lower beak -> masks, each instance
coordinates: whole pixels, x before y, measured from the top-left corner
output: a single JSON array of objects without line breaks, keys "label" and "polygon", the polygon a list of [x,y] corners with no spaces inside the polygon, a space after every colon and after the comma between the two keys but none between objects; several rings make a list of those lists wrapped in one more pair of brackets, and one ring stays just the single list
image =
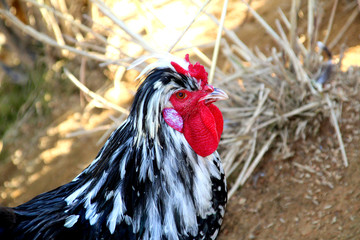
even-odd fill
[{"label": "lower beak", "polygon": [[228,99],[228,95],[222,90],[218,88],[214,88],[214,90],[210,93],[200,99],[199,101],[205,101],[206,104],[212,103],[220,100],[224,100]]}]

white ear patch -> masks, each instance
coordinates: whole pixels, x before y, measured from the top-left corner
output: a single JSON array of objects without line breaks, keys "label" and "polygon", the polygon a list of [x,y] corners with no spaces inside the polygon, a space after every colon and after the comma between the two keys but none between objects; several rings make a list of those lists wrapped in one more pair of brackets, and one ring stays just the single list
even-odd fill
[{"label": "white ear patch", "polygon": [[165,108],[162,113],[163,116],[165,121],[169,126],[178,131],[182,133],[183,131],[183,120],[182,118],[176,110],[172,108]]}]

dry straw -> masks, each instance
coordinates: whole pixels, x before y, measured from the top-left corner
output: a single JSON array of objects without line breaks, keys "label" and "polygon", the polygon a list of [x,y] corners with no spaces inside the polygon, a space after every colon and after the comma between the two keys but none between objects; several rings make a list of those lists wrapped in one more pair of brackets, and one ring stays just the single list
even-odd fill
[{"label": "dry straw", "polygon": [[[227,123],[225,129],[222,154],[227,176],[234,180],[234,184],[230,186],[229,197],[233,196],[237,189],[244,184],[270,147],[281,153],[280,158],[290,156],[287,140],[310,136],[318,131],[322,120],[320,116],[328,116],[334,126],[342,156],[344,166],[348,167],[348,161],[337,118],[335,113],[337,94],[331,87],[324,93],[323,86],[330,83],[330,77],[338,71],[334,65],[330,54],[326,62],[321,54],[324,49],[328,53],[327,47],[320,43],[318,48],[315,46],[318,28],[314,24],[318,7],[315,1],[308,1],[308,7],[306,48],[300,41],[299,37],[294,34],[299,31],[297,27],[298,22],[296,17],[300,1],[293,0],[289,21],[284,13],[279,9],[279,20],[275,20],[276,31],[253,9],[243,0],[249,11],[271,37],[277,45],[272,51],[271,55],[267,56],[259,51],[255,54],[247,54],[245,58],[238,53],[250,52],[248,48],[237,44],[233,41],[230,52],[226,52],[227,60],[242,58],[239,68],[229,74],[228,78],[218,83],[228,90],[231,99],[224,110]],[[330,31],[335,12],[337,1],[335,1],[327,31]],[[247,67],[242,67],[244,62],[248,62]],[[348,22],[352,22],[353,16],[350,16]],[[277,141],[283,144],[273,144]]]},{"label": "dry straw", "polygon": [[[248,3],[242,0],[251,15],[255,18],[276,44],[267,56],[258,49],[252,50],[244,44],[234,31],[227,29],[224,25],[226,15],[227,1],[224,1],[221,22],[205,9],[210,1],[206,1],[201,5],[194,4],[198,7],[198,11],[187,26],[178,36],[175,42],[169,44],[168,51],[177,52],[185,49],[190,50],[202,60],[206,66],[211,66],[210,76],[216,80],[215,84],[225,89],[230,96],[230,100],[221,106],[224,113],[225,127],[220,149],[227,175],[230,180],[229,198],[246,182],[269,150],[274,148],[284,158],[291,156],[291,150],[288,144],[289,140],[307,136],[318,131],[321,121],[321,115],[329,117],[335,129],[344,166],[349,166],[336,114],[338,95],[333,89],[323,90],[324,84],[329,83],[329,77],[338,71],[330,58],[325,62],[321,53],[325,48],[322,44],[317,52],[315,46],[318,28],[315,24],[318,11],[317,1],[309,0],[307,10],[306,48],[300,40],[297,16],[300,4],[299,0],[291,0],[290,21],[279,8],[279,20],[275,21],[276,30],[271,27]],[[132,56],[121,48],[109,42],[108,36],[114,34],[120,29],[129,43],[135,43],[143,49],[143,55],[156,52],[144,35],[133,31],[101,0],[92,0],[91,4],[114,24],[108,29],[104,28],[98,31],[70,15],[63,0],[58,0],[61,9],[33,0],[26,0],[32,7],[40,10],[43,17],[48,16],[50,26],[47,32],[41,32],[34,27],[23,23],[8,10],[0,9],[0,14],[14,26],[36,39],[55,48],[98,61],[102,67],[115,65],[126,66],[139,56]],[[208,17],[209,21],[218,25],[218,35],[216,41],[206,44],[178,49],[174,48],[202,13]],[[65,69],[66,76],[89,97],[106,108],[112,108],[125,116],[129,111],[110,102],[98,94],[91,91],[69,71]],[[334,46],[358,14],[358,8],[350,16],[344,27],[329,45]],[[323,41],[327,43],[339,0],[335,0],[328,25],[326,35]],[[153,12],[156,7],[143,6],[137,1],[139,12],[149,11]],[[203,50],[209,47],[214,47],[214,56],[211,61]],[[74,30],[66,35],[59,33],[59,24]],[[84,19],[90,19],[95,27],[97,20],[84,15]],[[219,53],[224,60],[220,65],[217,60]],[[85,131],[74,133],[74,135],[90,133]],[[91,36],[92,42],[86,41],[87,36]],[[62,56],[67,56],[67,52],[61,51]],[[104,127],[99,127],[96,131],[104,130]],[[161,26],[166,26],[165,22],[160,22]],[[110,49],[117,54],[109,54]]]}]

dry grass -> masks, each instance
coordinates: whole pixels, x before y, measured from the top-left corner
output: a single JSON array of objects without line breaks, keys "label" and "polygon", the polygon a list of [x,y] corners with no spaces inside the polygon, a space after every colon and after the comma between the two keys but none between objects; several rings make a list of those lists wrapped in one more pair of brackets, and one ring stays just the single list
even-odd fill
[{"label": "dry grass", "polygon": [[[338,137],[338,141],[342,154],[344,166],[348,166],[346,154],[337,120],[339,108],[337,99],[343,98],[331,86],[331,76],[336,75],[339,70],[338,64],[334,63],[330,55],[324,57],[322,52],[328,50],[323,46],[317,47],[319,27],[315,20],[320,11],[314,0],[308,1],[308,13],[306,35],[306,47],[300,39],[297,19],[299,0],[293,0],[289,20],[281,10],[279,10],[279,20],[275,20],[276,29],[272,28],[247,2],[243,1],[252,15],[277,44],[268,56],[257,49],[251,51],[233,31],[224,27],[227,1],[224,2],[224,9],[220,22],[205,9],[209,1],[198,7],[198,12],[167,50],[175,52],[185,49],[175,49],[176,46],[201,13],[205,13],[211,21],[218,25],[218,37],[215,42],[194,47],[188,50],[198,56],[210,68],[210,81],[214,77],[216,84],[226,90],[230,96],[230,100],[222,105],[226,125],[221,144],[221,151],[227,176],[234,180],[230,184],[230,197],[245,183],[270,149],[284,159],[292,156],[292,148],[287,144],[295,139],[303,138],[317,133],[323,116],[331,118]],[[0,15],[23,32],[42,42],[60,50],[60,56],[70,58],[75,54],[100,62],[101,66],[107,66],[113,71],[120,71],[124,75],[124,68],[141,55],[154,53],[158,51],[146,41],[146,33],[142,34],[135,32],[122,21],[102,0],[92,0],[90,6],[93,12],[101,12],[111,23],[100,29],[96,23],[99,19],[84,18],[93,21],[91,26],[72,16],[67,9],[52,6],[32,0],[26,0],[27,4],[50,20],[45,31],[42,32],[35,27],[22,22],[8,10],[0,9]],[[106,108],[112,108],[126,115],[128,111],[113,104],[87,88],[68,71],[64,71],[68,78],[82,90],[86,95],[100,103]],[[338,40],[358,14],[358,9],[355,9],[348,22],[329,45],[334,46]],[[326,35],[322,42],[327,43],[338,1],[335,0]],[[124,40],[121,45],[115,45],[109,39],[118,33],[120,28]],[[214,46],[214,55],[211,61],[202,50],[210,46]],[[151,8],[138,2],[139,12],[147,11],[151,14]],[[132,43],[141,49],[135,52],[125,51]],[[59,34],[60,26],[68,26],[66,34]],[[220,65],[217,61],[218,52],[226,60]],[[75,134],[89,134],[87,131]],[[65,1],[57,0],[58,4]],[[164,21],[159,23],[166,26]]]},{"label": "dry grass", "polygon": [[[348,162],[337,120],[336,114],[338,106],[335,99],[341,98],[331,86],[330,77],[336,75],[339,70],[338,66],[332,61],[331,56],[326,47],[321,44],[316,48],[317,26],[314,26],[315,12],[318,12],[313,1],[308,1],[308,16],[307,43],[306,47],[299,41],[299,37],[292,35],[299,30],[294,20],[289,21],[281,10],[279,16],[281,20],[276,20],[276,32],[271,26],[247,4],[250,12],[277,44],[277,48],[273,47],[271,56],[267,56],[259,51],[255,54],[250,55],[243,59],[239,59],[238,53],[248,52],[248,49],[236,44],[230,45],[230,50],[225,53],[228,60],[235,66],[236,71],[231,72],[225,81],[218,83],[230,93],[231,100],[223,111],[227,122],[227,127],[223,136],[224,140],[222,145],[224,149],[222,153],[225,164],[225,169],[228,177],[235,174],[235,182],[230,189],[229,196],[231,197],[239,187],[245,183],[270,146],[283,159],[292,156],[291,149],[288,145],[289,140],[304,138],[317,133],[322,120],[320,116],[330,116],[338,138],[339,146],[342,152],[344,166],[348,167]],[[290,19],[295,19],[297,1],[292,1],[292,10]],[[324,50],[328,52],[327,60],[320,54]],[[251,59],[247,63],[245,68],[244,59]],[[331,23],[329,23],[328,32],[331,28]]]}]

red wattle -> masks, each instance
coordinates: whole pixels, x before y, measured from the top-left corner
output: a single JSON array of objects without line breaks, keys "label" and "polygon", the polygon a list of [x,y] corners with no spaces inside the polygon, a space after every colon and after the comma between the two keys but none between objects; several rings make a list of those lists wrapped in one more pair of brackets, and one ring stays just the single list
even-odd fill
[{"label": "red wattle", "polygon": [[208,107],[209,109],[212,113],[214,117],[217,130],[218,136],[218,141],[220,141],[221,135],[223,131],[223,117],[221,111],[215,105],[211,104]]},{"label": "red wattle", "polygon": [[223,129],[223,119],[222,115],[220,111],[216,106],[212,104],[208,106],[204,105],[199,109],[198,114],[194,114],[184,121],[183,132],[186,139],[189,144],[198,155],[205,157],[215,152],[218,146]]}]

